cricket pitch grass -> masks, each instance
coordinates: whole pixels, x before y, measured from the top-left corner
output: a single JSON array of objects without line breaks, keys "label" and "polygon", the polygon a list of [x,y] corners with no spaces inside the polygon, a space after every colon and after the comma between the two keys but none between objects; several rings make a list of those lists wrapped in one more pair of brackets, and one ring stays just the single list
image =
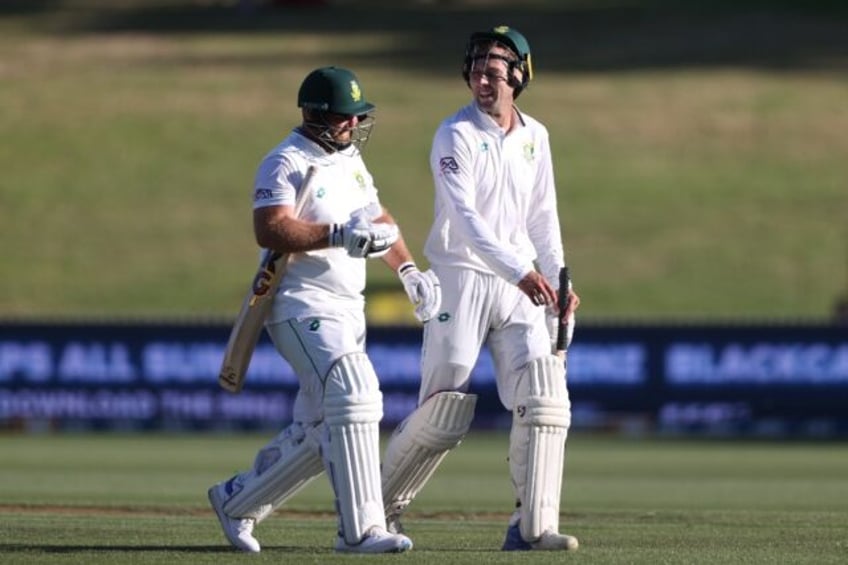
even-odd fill
[{"label": "cricket pitch grass", "polygon": [[581,539],[578,552],[513,554],[499,551],[512,503],[506,460],[507,432],[473,432],[447,459],[408,513],[405,525],[416,546],[408,554],[379,556],[336,555],[332,550],[335,531],[332,495],[325,475],[318,478],[254,531],[264,548],[259,555],[243,555],[230,549],[206,500],[207,486],[247,467],[267,435],[144,435],[83,434],[3,435],[0,447],[0,563],[231,563],[249,559],[251,563],[299,563],[384,562],[458,564],[485,563],[848,563],[848,445],[835,443],[744,442],[625,439],[574,434],[569,442],[560,529]]}]

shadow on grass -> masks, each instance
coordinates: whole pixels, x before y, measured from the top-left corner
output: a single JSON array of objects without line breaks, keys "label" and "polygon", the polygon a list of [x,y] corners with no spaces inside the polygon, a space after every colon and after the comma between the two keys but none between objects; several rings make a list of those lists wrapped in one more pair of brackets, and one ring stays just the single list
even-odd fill
[{"label": "shadow on grass", "polygon": [[[674,2],[667,0],[620,0],[609,2],[534,2],[518,7],[501,2],[488,3],[455,1],[398,3],[385,1],[325,2],[314,5],[254,0],[252,9],[244,9],[240,3],[203,3],[183,0],[129,3],[117,8],[105,2],[99,9],[75,10],[64,23],[64,33],[92,33],[139,32],[159,34],[212,33],[253,34],[311,34],[352,37],[350,47],[321,52],[323,57],[347,64],[415,68],[428,73],[456,74],[468,32],[506,23],[522,31],[530,41],[538,69],[545,71],[599,71],[656,68],[729,66],[777,69],[812,68],[832,70],[848,68],[848,4],[837,0],[714,0],[710,2]],[[391,44],[379,50],[356,51],[355,37],[374,35],[386,36]],[[76,4],[71,0],[59,3],[42,0],[34,3],[43,9],[54,4]],[[253,57],[231,61],[237,64],[264,64]],[[273,54],[273,64],[280,65],[280,54]]]},{"label": "shadow on grass", "polygon": [[[42,544],[38,545],[20,544],[0,544],[0,553],[31,553],[36,552],[50,554],[70,554],[95,552],[99,553],[116,552],[139,553],[158,552],[181,553],[193,554],[198,553],[215,553],[240,555],[243,553],[230,547],[222,545],[185,546],[167,545],[60,545]],[[263,546],[263,551],[300,552],[307,550],[314,553],[314,548],[308,548],[292,546]]]},{"label": "shadow on grass", "polygon": [[[155,545],[56,545],[0,544],[0,554],[40,553],[54,555],[69,555],[91,553],[118,553],[139,554],[164,552],[182,554],[217,554],[238,556],[245,555],[251,555],[226,546],[219,545],[215,546],[205,545],[195,546]],[[262,554],[275,553],[302,554],[307,553],[311,555],[324,554],[343,555],[336,552],[332,547],[321,548],[298,546],[270,545],[262,545]],[[454,553],[461,552],[501,551],[500,547],[490,548],[470,548],[448,547],[434,550]],[[426,551],[434,551],[432,547]]]}]

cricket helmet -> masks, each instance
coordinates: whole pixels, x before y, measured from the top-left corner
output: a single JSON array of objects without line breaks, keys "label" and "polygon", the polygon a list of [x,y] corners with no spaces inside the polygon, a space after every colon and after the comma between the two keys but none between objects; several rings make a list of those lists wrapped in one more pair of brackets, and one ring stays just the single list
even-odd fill
[{"label": "cricket helmet", "polygon": [[[471,69],[475,60],[491,57],[501,58],[508,64],[508,70],[509,83],[514,89],[514,97],[517,98],[521,91],[526,88],[533,76],[532,59],[529,44],[526,38],[517,30],[508,26],[501,25],[485,31],[480,31],[472,33],[466,45],[465,56],[462,71],[462,76],[469,84]],[[493,56],[477,51],[479,45],[493,42],[499,44],[508,49],[515,55],[516,59],[507,59],[503,57]],[[520,79],[514,78],[515,70],[519,71]]]},{"label": "cricket helmet", "polygon": [[298,107],[321,112],[329,112],[348,116],[369,114],[376,106],[366,101],[358,80],[354,73],[347,69],[331,66],[317,69],[313,71],[305,78],[300,87],[297,101]]},{"label": "cricket helmet", "polygon": [[[338,67],[331,66],[319,68],[311,72],[303,81],[298,92],[297,105],[304,110],[304,125],[323,143],[336,150],[342,150],[352,143],[359,151],[363,148],[370,136],[375,120],[373,113],[375,106],[366,100],[357,78],[352,71]],[[357,126],[350,128],[350,141],[343,143],[338,142],[339,129],[330,123],[327,114],[336,114],[346,116],[358,116]]]}]

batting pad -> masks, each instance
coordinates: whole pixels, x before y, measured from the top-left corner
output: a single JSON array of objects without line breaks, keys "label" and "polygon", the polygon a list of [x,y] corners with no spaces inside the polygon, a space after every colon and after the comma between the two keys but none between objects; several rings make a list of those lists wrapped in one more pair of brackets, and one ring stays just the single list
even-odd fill
[{"label": "batting pad", "polygon": [[270,514],[285,501],[322,473],[324,469],[320,453],[320,434],[315,427],[305,428],[299,423],[293,423],[279,434],[258,452],[251,470],[234,477],[231,485],[232,494],[223,506],[224,512],[231,517],[246,518],[254,518],[259,522]]},{"label": "batting pad", "polygon": [[510,469],[519,505],[521,536],[527,541],[536,540],[548,529],[558,532],[565,443],[570,422],[570,403],[566,386],[564,364],[554,354],[533,360],[518,377],[509,450]]},{"label": "batting pad", "polygon": [[386,516],[400,515],[424,486],[448,452],[459,444],[468,431],[473,418],[477,396],[456,392],[441,392],[432,396],[400,424],[388,444],[382,469],[383,493]]},{"label": "batting pad", "polygon": [[370,527],[377,525],[383,528],[386,526],[380,487],[380,469],[379,422],[382,417],[382,395],[379,390],[378,379],[368,358],[364,353],[353,353],[344,356],[336,362],[327,377],[324,402],[326,433],[322,441],[323,455],[335,493],[340,522],[340,534],[349,545],[358,543]]}]

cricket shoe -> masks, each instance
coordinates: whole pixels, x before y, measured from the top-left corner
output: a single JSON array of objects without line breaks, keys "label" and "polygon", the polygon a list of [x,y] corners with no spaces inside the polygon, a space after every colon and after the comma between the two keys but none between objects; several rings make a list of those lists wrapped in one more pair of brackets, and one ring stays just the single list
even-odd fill
[{"label": "cricket shoe", "polygon": [[502,549],[504,551],[527,551],[532,550],[553,551],[562,550],[573,551],[578,549],[579,545],[577,538],[572,536],[561,534],[552,530],[547,530],[536,540],[529,542],[524,540],[521,535],[519,525],[521,520],[511,520]]},{"label": "cricket shoe", "polygon": [[386,517],[387,525],[387,532],[394,534],[405,534],[405,529],[400,520],[400,514],[392,515]]},{"label": "cricket shoe", "polygon": [[339,552],[350,553],[378,554],[379,553],[400,553],[412,549],[413,545],[412,541],[406,536],[402,534],[390,533],[377,525],[368,530],[363,538],[356,544],[348,544],[340,534],[337,539],[335,550]]},{"label": "cricket shoe", "polygon": [[219,483],[208,489],[208,498],[218,518],[227,539],[236,549],[254,554],[260,552],[260,544],[252,534],[255,523],[253,518],[234,518],[227,515],[222,507],[227,497],[226,483]]}]

